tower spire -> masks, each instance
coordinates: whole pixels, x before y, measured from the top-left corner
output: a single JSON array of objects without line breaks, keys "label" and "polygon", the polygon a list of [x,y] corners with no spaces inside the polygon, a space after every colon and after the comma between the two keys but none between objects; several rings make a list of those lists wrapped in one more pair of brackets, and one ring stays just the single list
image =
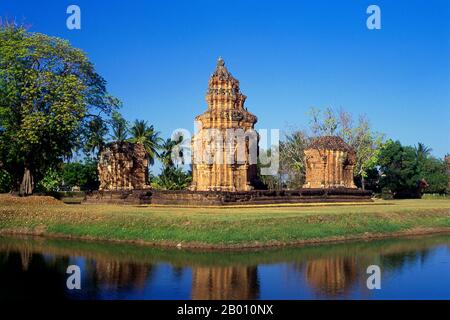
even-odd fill
[{"label": "tower spire", "polygon": [[224,66],[225,64],[225,62],[221,56],[220,55],[217,61],[217,65],[218,67],[220,66]]}]

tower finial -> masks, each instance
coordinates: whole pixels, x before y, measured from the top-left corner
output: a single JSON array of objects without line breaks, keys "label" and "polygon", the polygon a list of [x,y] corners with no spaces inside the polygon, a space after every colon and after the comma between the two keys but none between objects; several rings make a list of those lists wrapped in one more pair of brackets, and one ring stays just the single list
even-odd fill
[{"label": "tower finial", "polygon": [[217,61],[217,65],[218,67],[220,66],[224,66],[225,64],[225,63],[222,57],[220,55]]}]

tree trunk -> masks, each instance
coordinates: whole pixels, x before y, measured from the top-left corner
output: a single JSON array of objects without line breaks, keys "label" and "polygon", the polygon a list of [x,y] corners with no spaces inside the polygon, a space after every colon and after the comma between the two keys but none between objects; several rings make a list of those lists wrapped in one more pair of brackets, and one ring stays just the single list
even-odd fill
[{"label": "tree trunk", "polygon": [[361,175],[361,183],[362,189],[364,192],[365,188],[365,180],[363,175]]},{"label": "tree trunk", "polygon": [[33,193],[34,185],[33,177],[30,170],[27,166],[25,166],[24,171],[22,182],[20,186],[20,194],[23,195],[30,195]]}]

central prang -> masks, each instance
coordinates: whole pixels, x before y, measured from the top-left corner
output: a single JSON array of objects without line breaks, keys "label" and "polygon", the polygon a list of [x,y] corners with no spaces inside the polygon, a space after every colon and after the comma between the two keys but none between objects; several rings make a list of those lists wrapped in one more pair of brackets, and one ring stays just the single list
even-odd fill
[{"label": "central prang", "polygon": [[258,134],[253,128],[258,119],[244,108],[246,96],[240,92],[239,81],[228,72],[223,59],[219,57],[216,69],[210,78],[206,98],[209,110],[195,118],[199,130],[192,140],[192,164],[193,182],[190,189],[197,191],[248,191],[253,189],[253,185],[258,181],[257,163],[258,149]]}]

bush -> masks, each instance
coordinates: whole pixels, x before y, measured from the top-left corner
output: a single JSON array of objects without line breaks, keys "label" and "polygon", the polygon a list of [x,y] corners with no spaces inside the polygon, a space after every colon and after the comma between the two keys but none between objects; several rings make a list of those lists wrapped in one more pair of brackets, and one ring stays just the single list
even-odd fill
[{"label": "bush", "polygon": [[51,193],[59,191],[72,191],[72,187],[80,187],[81,190],[94,190],[98,189],[99,184],[97,172],[97,166],[96,162],[87,159],[84,163],[80,162],[64,163],[57,167],[49,169],[41,180],[37,183],[36,188],[37,192]]},{"label": "bush", "polygon": [[179,190],[186,189],[190,184],[192,180],[192,177],[190,173],[186,173],[180,168],[168,167],[163,170],[159,176],[153,179],[151,186],[156,189],[163,190]]},{"label": "bush", "polygon": [[422,199],[435,200],[445,200],[450,199],[450,194],[424,194],[422,197]]},{"label": "bush", "polygon": [[62,180],[62,176],[61,171],[53,168],[49,168],[43,178],[40,180],[36,186],[36,191],[39,192],[47,192],[45,193],[59,191],[61,186]]},{"label": "bush", "polygon": [[424,193],[437,194],[446,194],[448,186],[448,179],[449,179],[445,162],[439,159],[431,157],[426,160],[423,164],[422,174],[429,185],[424,189]]},{"label": "bush", "polygon": [[63,166],[63,181],[65,190],[70,190],[74,187],[80,187],[81,190],[94,190],[98,189],[99,185],[98,175],[97,170],[97,162],[96,162],[87,159],[84,163],[80,162],[65,163]]},{"label": "bush", "polygon": [[10,174],[6,171],[2,169],[0,169],[0,193],[3,193],[8,192],[12,190],[12,178]]},{"label": "bush", "polygon": [[391,200],[393,199],[393,195],[391,191],[387,188],[383,188],[380,196],[381,198],[382,199],[387,200]]},{"label": "bush", "polygon": [[430,155],[430,149],[419,143],[417,147],[406,146],[402,146],[400,142],[390,140],[385,145],[380,152],[379,161],[381,174],[380,187],[390,190],[395,198],[420,198],[424,192],[446,194],[448,186],[448,176],[445,162]]}]

